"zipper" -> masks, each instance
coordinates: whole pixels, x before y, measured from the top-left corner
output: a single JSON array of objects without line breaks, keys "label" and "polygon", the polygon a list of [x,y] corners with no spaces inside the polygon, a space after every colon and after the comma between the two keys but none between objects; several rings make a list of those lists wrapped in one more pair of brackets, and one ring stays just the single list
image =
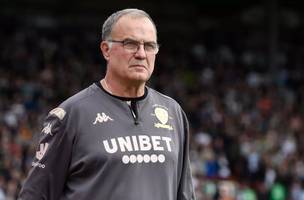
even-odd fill
[{"label": "zipper", "polygon": [[134,124],[137,125],[139,124],[138,118],[138,114],[137,103],[136,101],[127,101],[127,103],[130,109],[131,114],[134,120]]}]

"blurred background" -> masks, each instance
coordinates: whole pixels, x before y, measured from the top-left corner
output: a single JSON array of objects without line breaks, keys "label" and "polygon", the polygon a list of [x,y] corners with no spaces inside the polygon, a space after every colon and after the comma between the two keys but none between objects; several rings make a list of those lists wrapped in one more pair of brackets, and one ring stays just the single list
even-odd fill
[{"label": "blurred background", "polygon": [[0,5],[0,180],[0,200],[12,200],[16,198],[22,183],[31,166],[43,120],[47,113],[68,97],[103,77],[105,70],[105,63],[99,51],[99,46],[102,24],[111,13],[119,9],[133,7],[143,9],[149,13],[157,25],[159,42],[161,46],[157,59],[154,75],[148,85],[176,99],[184,109],[189,117],[191,129],[191,161],[197,200],[304,200],[304,130],[303,126],[304,102],[304,28],[304,8],[300,1],[260,0],[209,0],[167,1],[113,0],[105,2],[94,0],[89,1],[73,0],[1,0]]}]

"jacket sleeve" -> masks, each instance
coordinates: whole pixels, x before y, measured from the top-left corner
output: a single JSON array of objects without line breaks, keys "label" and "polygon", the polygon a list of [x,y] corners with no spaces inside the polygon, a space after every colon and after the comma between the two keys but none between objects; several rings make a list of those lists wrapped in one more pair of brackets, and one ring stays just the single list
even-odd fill
[{"label": "jacket sleeve", "polygon": [[32,163],[32,167],[21,189],[18,200],[56,200],[60,199],[68,173],[72,147],[72,139],[70,134],[68,134],[69,129],[67,124],[68,122],[66,113],[63,109],[58,107],[59,108],[54,109],[49,113],[44,122],[44,127],[41,132],[38,146]]},{"label": "jacket sleeve", "polygon": [[183,155],[182,162],[183,160],[182,167],[182,172],[178,190],[177,200],[196,200],[192,181],[192,175],[190,166],[189,151],[189,141],[190,143],[189,135],[189,124],[186,116],[184,112],[182,111],[184,130],[184,144]]}]

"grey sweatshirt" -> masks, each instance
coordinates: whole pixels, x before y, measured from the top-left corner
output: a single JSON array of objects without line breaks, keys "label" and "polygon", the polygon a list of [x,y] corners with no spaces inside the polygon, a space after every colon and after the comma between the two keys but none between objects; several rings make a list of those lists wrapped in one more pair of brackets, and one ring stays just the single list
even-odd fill
[{"label": "grey sweatshirt", "polygon": [[95,83],[65,101],[58,107],[50,111],[45,120],[36,154],[32,163],[32,168],[22,187],[18,200],[195,200],[192,183],[189,156],[189,133],[188,122],[184,112],[176,101],[146,86],[144,97],[130,99],[117,97],[109,94],[99,84]]}]

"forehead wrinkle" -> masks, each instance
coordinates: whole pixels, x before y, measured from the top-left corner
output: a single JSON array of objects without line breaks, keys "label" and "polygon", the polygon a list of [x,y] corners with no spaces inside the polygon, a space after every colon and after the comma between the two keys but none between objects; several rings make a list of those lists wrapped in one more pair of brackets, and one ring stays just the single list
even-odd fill
[{"label": "forehead wrinkle", "polygon": [[[128,38],[140,41],[144,41],[148,38],[145,37],[151,37],[146,41],[156,41],[156,31],[153,24],[148,18],[141,16],[136,16],[136,17],[127,15],[129,16],[125,16],[121,17],[113,27],[111,36],[116,37],[121,37],[118,39],[123,39]],[[139,23],[134,23],[134,21],[126,26],[125,20],[128,20],[128,18],[134,19],[139,21]],[[143,24],[141,20],[142,20],[146,21],[143,23],[147,26],[143,27],[142,24]]]}]

